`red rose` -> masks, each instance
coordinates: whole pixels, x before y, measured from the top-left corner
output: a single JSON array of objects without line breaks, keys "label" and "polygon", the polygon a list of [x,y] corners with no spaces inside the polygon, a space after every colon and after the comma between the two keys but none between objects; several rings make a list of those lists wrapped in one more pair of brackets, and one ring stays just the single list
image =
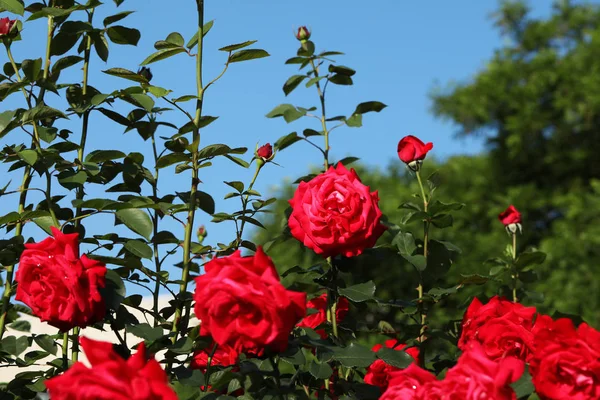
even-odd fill
[{"label": "red rose", "polygon": [[258,148],[256,152],[257,156],[263,159],[264,160],[270,159],[273,155],[273,151],[272,147],[270,143],[268,143]]},{"label": "red rose", "polygon": [[[368,368],[363,382],[382,388],[382,392],[387,389],[391,374],[393,372],[402,370],[400,368],[389,365],[385,361],[378,359],[371,364]],[[400,343],[395,339],[390,339],[385,341],[385,347],[400,351],[403,350],[412,357],[418,364],[419,355],[419,348],[413,347],[406,349],[406,345]],[[372,349],[374,352],[378,352],[384,345],[376,344]]]},{"label": "red rose", "polygon": [[442,381],[433,381],[421,386],[418,390],[416,399],[423,400],[478,400],[482,399],[493,400],[516,400],[516,394],[510,385],[518,380],[524,371],[525,363],[513,357],[509,357],[497,360],[489,359],[482,347],[476,343],[471,343],[459,359],[457,365],[450,369]]},{"label": "red rose", "polygon": [[576,329],[570,319],[563,318],[553,321],[549,316],[540,316],[534,329],[535,337],[535,351],[530,360],[530,370],[537,393],[542,400],[587,400],[600,399],[600,332],[583,323]]},{"label": "red rose", "polygon": [[247,353],[259,355],[268,347],[275,351],[282,351],[287,348],[289,335],[294,326],[306,313],[306,294],[287,290],[282,285],[272,260],[259,247],[254,256],[242,257],[239,250],[227,257],[216,258],[205,264],[205,273],[196,279],[196,290],[194,295],[196,316],[201,320],[201,334],[210,336],[221,346],[229,346],[239,353]]},{"label": "red rose", "polygon": [[379,400],[417,400],[421,397],[417,397],[418,391],[421,387],[428,383],[432,383],[436,382],[435,376],[429,372],[421,368],[416,364],[413,363],[403,370],[395,371],[390,373],[389,381],[389,385]]},{"label": "red rose", "polygon": [[348,170],[339,162],[336,168],[330,167],[328,171],[317,176],[308,182],[301,182],[291,200],[292,212],[288,222],[292,235],[306,246],[325,257],[341,255],[348,257],[359,255],[367,248],[372,247],[386,229],[380,222],[382,214],[378,206],[379,197],[376,191],[371,193],[369,187],[362,184],[354,169]]},{"label": "red rose", "polygon": [[433,144],[430,142],[426,144],[416,137],[411,135],[408,135],[401,139],[398,144],[397,150],[399,158],[405,163],[409,164],[415,161],[419,161],[424,159],[429,151],[433,148]]},{"label": "red rose", "polygon": [[158,362],[154,358],[147,361],[145,347],[143,343],[139,345],[136,353],[126,361],[113,351],[112,343],[96,341],[81,336],[80,343],[91,366],[91,369],[81,362],[77,362],[63,374],[50,379],[45,382],[52,400],[150,400],[177,400],[176,394],[169,385],[167,375]]},{"label": "red rose", "polygon": [[16,22],[16,20],[11,20],[7,17],[5,18],[0,18],[0,35],[5,35],[9,34],[9,33]]},{"label": "red rose", "polygon": [[500,213],[498,217],[501,222],[506,226],[512,224],[520,224],[521,222],[521,215],[519,211],[512,205],[510,205],[504,212]]},{"label": "red rose", "polygon": [[532,332],[533,322],[533,317],[536,312],[535,307],[526,307],[518,303],[514,303],[495,295],[485,306],[475,297],[463,317],[462,330],[457,346],[464,351],[472,342],[480,343],[488,356],[493,359],[502,358],[508,356],[513,356],[523,360],[527,359],[533,348],[533,336]]},{"label": "red rose", "polygon": [[296,35],[296,38],[301,41],[304,41],[309,39],[311,35],[311,33],[307,27],[305,26],[300,26],[302,27],[298,28]]},{"label": "red rose", "polygon": [[[308,301],[307,307],[319,311],[305,317],[296,325],[299,327],[306,327],[314,329],[323,324],[327,321],[327,294],[323,292],[323,294]],[[339,297],[336,309],[336,320],[339,324],[344,319],[349,309],[349,301],[344,297]],[[321,329],[316,331],[323,339],[327,337],[325,330]]]},{"label": "red rose", "polygon": [[208,358],[212,356],[210,366],[217,366],[228,367],[237,364],[239,356],[235,350],[228,346],[219,346],[219,344],[213,354],[214,343],[212,343],[204,349],[198,350],[194,353],[190,366],[193,369],[199,369],[205,374],[208,366]]},{"label": "red rose", "polygon": [[99,291],[105,284],[105,277],[107,270],[104,263],[89,259],[86,255],[79,257],[78,233],[65,234],[52,226],[52,233],[54,237],[49,237],[39,243],[25,244],[25,249],[21,255],[16,277],[17,284],[16,299],[28,305],[36,316],[61,330],[66,331],[74,327],[85,327],[103,319],[105,312],[105,305]]}]

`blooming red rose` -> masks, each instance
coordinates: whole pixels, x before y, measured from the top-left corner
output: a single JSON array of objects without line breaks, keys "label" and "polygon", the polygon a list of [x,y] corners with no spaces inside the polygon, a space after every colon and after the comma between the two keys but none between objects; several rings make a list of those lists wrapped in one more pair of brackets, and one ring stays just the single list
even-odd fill
[{"label": "blooming red rose", "polygon": [[92,340],[81,336],[80,343],[92,368],[87,366],[82,362],[77,362],[63,374],[50,379],[45,382],[52,400],[177,400],[176,394],[169,385],[167,375],[158,362],[153,358],[147,361],[145,347],[142,342],[138,347],[137,352],[126,361],[114,351],[111,343]]},{"label": "blooming red rose", "polygon": [[[323,292],[323,294],[308,301],[307,307],[319,311],[305,317],[296,325],[299,327],[307,327],[315,330],[316,328],[327,321],[327,294]],[[340,297],[338,300],[336,310],[336,320],[339,324],[344,319],[349,309],[349,301],[344,297]],[[321,329],[316,331],[323,339],[327,337],[325,330]]]},{"label": "blooming red rose", "polygon": [[62,330],[66,331],[74,327],[85,327],[103,319],[105,312],[105,303],[99,291],[105,284],[106,267],[103,263],[90,259],[85,255],[79,256],[78,233],[64,234],[58,229],[52,227],[52,236],[39,243],[27,243],[20,259],[16,277],[17,285],[16,300],[21,301],[29,306],[38,318]]},{"label": "blooming red rose", "polygon": [[305,26],[300,26],[302,27],[298,28],[296,35],[296,38],[301,41],[304,41],[309,39],[311,35],[311,33],[307,27]]},{"label": "blooming red rose", "polygon": [[268,143],[258,148],[256,152],[257,156],[263,159],[264,160],[270,159],[273,155],[273,151],[272,147],[270,143]]},{"label": "blooming red rose", "polygon": [[204,349],[198,350],[194,353],[190,366],[193,369],[199,369],[205,374],[208,366],[208,358],[212,355],[210,366],[217,366],[228,367],[237,364],[239,355],[234,349],[226,345],[222,346],[217,345],[216,349],[213,354],[214,344],[214,342]]},{"label": "blooming red rose", "polygon": [[431,381],[418,388],[416,399],[421,400],[516,400],[516,394],[510,385],[518,380],[524,371],[525,363],[513,357],[509,357],[496,360],[488,358],[483,348],[477,343],[471,343],[458,360],[457,365],[450,369],[442,381]]},{"label": "blooming red rose", "polygon": [[418,366],[417,364],[413,363],[405,369],[391,372],[389,378],[389,384],[387,388],[380,399],[381,400],[418,400],[417,394],[419,389],[427,383],[435,383],[436,379],[434,375]]},{"label": "blooming red rose", "polygon": [[549,316],[540,316],[534,329],[535,337],[535,351],[530,360],[530,370],[537,393],[542,400],[585,400],[600,399],[600,332],[583,323],[576,329],[570,319],[563,318],[553,321]]},{"label": "blooming red rose", "polygon": [[520,224],[521,222],[521,215],[519,211],[512,205],[510,205],[505,211],[499,214],[499,220],[506,226],[512,224]]},{"label": "blooming red rose", "polygon": [[[377,359],[368,367],[364,378],[364,382],[381,388],[382,392],[386,390],[392,373],[401,369],[390,365],[381,359]],[[406,345],[398,342],[396,339],[390,339],[385,341],[385,346],[398,351],[403,350],[413,358],[418,364],[419,355],[419,348],[413,347],[406,349]],[[378,352],[384,345],[377,344],[371,349],[375,352]]]},{"label": "blooming red rose", "polygon": [[463,317],[462,330],[458,343],[460,349],[465,350],[471,342],[476,342],[480,343],[488,356],[493,359],[502,358],[506,356],[513,356],[523,360],[527,359],[533,348],[533,336],[532,332],[533,322],[533,317],[536,312],[535,307],[526,307],[518,303],[514,303],[504,298],[494,296],[485,306],[475,297]]},{"label": "blooming red rose", "polygon": [[348,170],[339,162],[336,168],[330,167],[328,171],[317,176],[308,182],[301,182],[291,200],[292,211],[288,222],[292,235],[306,246],[324,257],[343,255],[349,257],[361,254],[365,248],[372,247],[386,229],[380,222],[382,214],[378,205],[379,198],[376,191],[371,193],[369,187],[362,184],[354,169]]},{"label": "blooming red rose", "polygon": [[216,258],[205,264],[205,273],[196,279],[196,288],[194,296],[196,316],[201,320],[201,334],[210,336],[221,346],[229,346],[237,352],[261,355],[267,347],[275,351],[284,351],[287,347],[289,334],[295,325],[306,313],[306,294],[287,290],[282,285],[272,260],[259,247],[254,256],[242,257],[239,250],[227,257]]},{"label": "blooming red rose", "polygon": [[399,158],[405,163],[409,164],[415,161],[423,160],[428,152],[433,148],[433,144],[430,142],[426,144],[416,137],[411,135],[408,135],[401,139],[398,144],[397,150]]},{"label": "blooming red rose", "polygon": [[16,22],[16,20],[11,20],[7,17],[5,18],[0,18],[0,36],[9,34],[9,33]]}]

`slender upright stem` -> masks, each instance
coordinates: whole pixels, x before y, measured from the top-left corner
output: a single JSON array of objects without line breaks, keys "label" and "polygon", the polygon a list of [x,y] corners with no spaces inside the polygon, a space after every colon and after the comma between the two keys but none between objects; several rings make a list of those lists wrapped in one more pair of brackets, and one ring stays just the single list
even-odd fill
[{"label": "slender upright stem", "polygon": [[63,369],[65,372],[68,368],[68,352],[69,336],[68,331],[63,333],[62,349],[62,353]]},{"label": "slender upright stem", "polygon": [[79,351],[79,338],[80,328],[76,326],[73,330],[72,347],[72,355],[71,359],[74,363],[78,361]]},{"label": "slender upright stem", "polygon": [[[155,315],[159,315],[159,301],[161,284],[160,279],[161,264],[159,252],[159,247],[157,242],[153,239],[153,251],[156,276],[155,287],[153,293],[153,310]],[[157,165],[158,159],[159,158],[156,144],[155,135],[153,134],[151,138],[154,158],[155,160],[154,184],[152,186],[154,199],[157,199],[158,195],[158,187],[159,169]],[[154,210],[153,217],[153,232],[155,238],[158,232],[159,217],[158,210]],[[159,321],[156,317],[154,320],[154,327],[158,326]]]},{"label": "slender upright stem", "polygon": [[[427,328],[426,323],[426,313],[422,306],[423,288],[423,281],[421,273],[419,273],[419,284],[417,288],[418,293],[419,297],[419,303],[421,315],[421,326],[419,340],[422,343],[425,339],[425,332]],[[428,252],[429,232],[429,221],[424,221],[423,255],[427,263]],[[423,202],[423,211],[427,213],[428,207],[428,201],[427,197],[425,193],[424,186],[420,175],[420,171],[417,169],[416,174],[420,189]]]},{"label": "slender upright stem", "polygon": [[[325,142],[324,157],[324,165],[326,171],[329,166],[328,157],[330,148],[329,145],[329,132],[327,128],[326,117],[326,111],[325,94],[320,85],[319,81],[317,81],[316,85],[321,105],[321,115],[320,119],[322,126],[324,137]],[[310,62],[313,69],[315,79],[319,77],[318,67],[315,64],[313,59],[311,58]]]},{"label": "slender upright stem", "polygon": [[512,290],[513,298],[513,302],[518,302],[517,290],[518,278],[518,272],[515,265],[516,258],[516,248],[517,242],[516,238],[517,236],[516,232],[512,232],[512,254],[513,264],[514,268],[512,277],[513,279],[513,286]]},{"label": "slender upright stem", "polygon": [[181,283],[179,291],[172,329],[173,334],[172,339],[173,344],[176,340],[183,309],[183,302],[181,298],[187,290],[191,257],[191,246],[193,229],[196,206],[196,195],[199,182],[198,175],[198,164],[199,166],[198,152],[200,141],[200,135],[199,124],[202,113],[204,89],[202,79],[203,29],[204,19],[204,0],[196,0],[198,17],[198,38],[196,60],[196,70],[197,92],[196,112],[194,120],[195,126],[193,131],[192,154],[192,178],[186,226],[183,247],[183,262]]},{"label": "slender upright stem", "polygon": [[327,292],[327,302],[328,306],[327,314],[328,320],[332,325],[332,332],[335,338],[339,338],[338,334],[337,317],[336,313],[337,309],[337,283],[336,285],[337,277],[337,268],[333,263],[331,257],[327,257],[327,261],[330,266],[332,273],[332,287],[329,288]]},{"label": "slender upright stem", "polygon": [[[251,181],[246,191],[250,191],[253,187],[261,169],[263,165],[259,163],[263,160],[259,160],[255,172]],[[241,244],[243,236],[243,232],[246,220],[242,219],[239,231],[237,237],[237,247]],[[245,198],[242,198],[242,209],[243,215],[244,217],[246,212],[247,206],[249,199],[249,194],[246,194]]]}]

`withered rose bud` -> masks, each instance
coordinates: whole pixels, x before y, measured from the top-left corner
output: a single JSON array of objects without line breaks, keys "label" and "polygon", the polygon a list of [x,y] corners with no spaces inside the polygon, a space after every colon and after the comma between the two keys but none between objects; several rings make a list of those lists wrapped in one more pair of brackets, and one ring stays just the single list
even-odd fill
[{"label": "withered rose bud", "polygon": [[305,41],[311,38],[311,33],[307,27],[305,26],[301,26],[298,30],[296,34],[296,38],[300,41]]},{"label": "withered rose bud", "polygon": [[149,82],[150,82],[153,76],[149,68],[145,67],[143,67],[139,69],[137,73],[138,74],[144,77]]}]

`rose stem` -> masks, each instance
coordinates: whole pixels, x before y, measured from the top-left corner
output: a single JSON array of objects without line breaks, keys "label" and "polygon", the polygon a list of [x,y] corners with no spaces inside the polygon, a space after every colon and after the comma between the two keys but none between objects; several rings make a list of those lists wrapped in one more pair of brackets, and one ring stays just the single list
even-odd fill
[{"label": "rose stem", "polygon": [[[176,307],[172,329],[172,342],[175,343],[177,339],[179,325],[182,314],[183,303],[182,298],[187,288],[191,257],[191,245],[196,203],[195,197],[199,181],[198,176],[198,150],[200,142],[200,135],[199,124],[202,113],[204,90],[202,79],[203,26],[204,20],[204,0],[196,0],[198,19],[198,38],[196,60],[196,74],[197,92],[196,113],[194,123],[192,149],[192,178],[188,213],[183,246],[183,262],[182,275],[178,298],[176,300]],[[168,365],[169,371],[172,364],[171,360]]]},{"label": "rose stem", "polygon": [[516,236],[516,230],[512,234],[512,249],[513,269],[514,267],[512,279],[513,277],[513,287],[512,291],[513,297],[513,302],[517,303],[518,302],[517,291],[518,277],[518,273],[517,268],[515,264],[516,258],[516,247],[517,243]]},{"label": "rose stem", "polygon": [[[329,145],[329,132],[327,128],[326,117],[325,91],[321,89],[320,83],[317,79],[316,86],[318,92],[321,105],[321,114],[322,114],[320,119],[323,131],[325,143],[325,148],[323,152],[324,158],[324,165],[326,171],[329,166],[328,157],[330,148]],[[315,65],[313,56],[311,56],[310,61],[314,73],[314,77],[317,78],[319,77],[318,67]]]},{"label": "rose stem", "polygon": [[[419,300],[418,300],[421,310],[421,324],[419,340],[421,343],[425,340],[426,322],[426,315],[425,311],[422,306],[423,288],[423,282],[422,275],[419,271],[419,284],[417,289],[418,291]],[[424,220],[424,229],[423,250],[423,254],[425,258],[425,262],[427,262],[428,252],[429,230],[429,222]],[[428,206],[428,201],[425,192],[423,183],[420,175],[420,171],[418,169],[416,173],[423,201],[423,207],[424,212],[427,212]]]},{"label": "rose stem", "polygon": [[[261,159],[257,163],[257,167],[253,177],[246,191],[250,191],[253,187],[261,169],[264,164]],[[245,224],[246,220],[242,220],[237,238],[237,247],[238,249],[242,241],[242,237]],[[243,214],[245,217],[246,209],[248,204],[249,194],[246,194],[245,198],[242,199],[242,208]]]}]

